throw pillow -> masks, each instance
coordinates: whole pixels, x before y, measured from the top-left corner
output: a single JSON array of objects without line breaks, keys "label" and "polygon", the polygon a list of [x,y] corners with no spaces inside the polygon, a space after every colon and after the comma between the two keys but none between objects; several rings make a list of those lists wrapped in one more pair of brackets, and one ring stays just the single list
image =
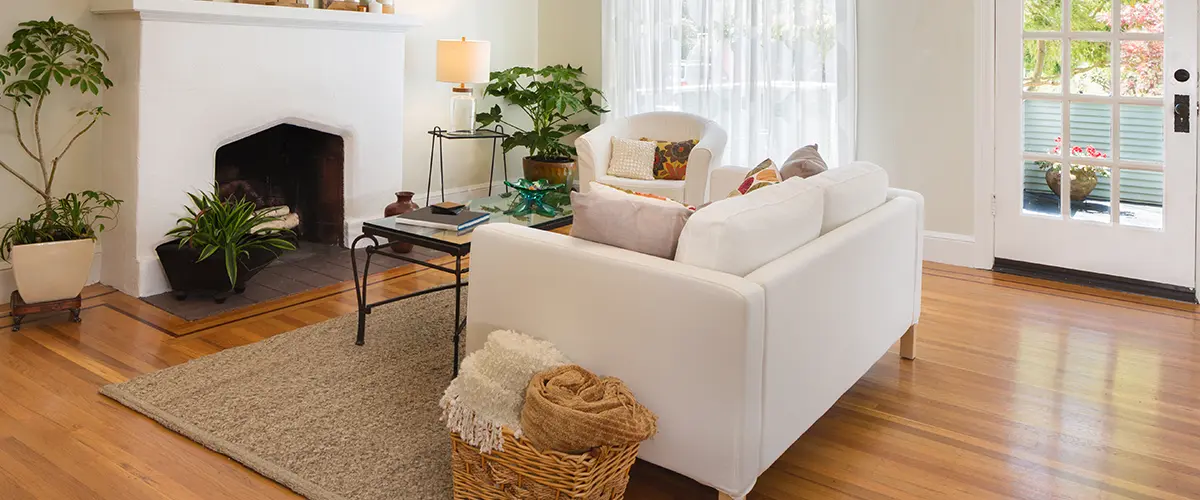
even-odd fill
[{"label": "throw pillow", "polygon": [[681,205],[690,210],[695,211],[697,208],[674,199],[659,195],[648,193],[639,192],[607,184],[597,183],[604,186],[621,191],[628,194],[645,197],[658,200],[667,201]]},{"label": "throw pillow", "polygon": [[643,137],[641,140],[655,143],[657,147],[653,174],[655,179],[664,180],[685,180],[688,162],[692,151],[698,143],[698,140],[691,140],[674,142],[668,141],[658,141]]},{"label": "throw pillow", "polygon": [[761,188],[777,184],[782,182],[782,177],[775,163],[771,160],[767,159],[751,170],[738,188],[729,193],[729,197],[734,197],[743,195]]},{"label": "throw pillow", "polygon": [[612,142],[612,156],[606,173],[611,176],[640,180],[653,180],[653,172],[656,148],[656,144],[633,140],[613,137]]},{"label": "throw pillow", "polygon": [[808,178],[828,170],[827,164],[818,152],[818,145],[814,144],[801,148],[796,151],[785,161],[781,171],[782,178],[785,180],[795,177]]},{"label": "throw pillow", "polygon": [[574,218],[570,236],[672,260],[677,250],[679,236],[693,211],[677,202],[630,194],[593,181],[587,193],[571,192],[571,199]]}]

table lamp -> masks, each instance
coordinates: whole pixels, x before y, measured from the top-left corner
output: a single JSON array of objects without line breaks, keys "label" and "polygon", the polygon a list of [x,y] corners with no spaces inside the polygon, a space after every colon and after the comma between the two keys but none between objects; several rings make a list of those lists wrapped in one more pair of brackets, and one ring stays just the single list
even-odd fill
[{"label": "table lamp", "polygon": [[438,81],[459,84],[453,90],[451,102],[451,121],[450,128],[452,132],[465,133],[474,132],[475,114],[475,101],[473,91],[467,84],[476,83],[485,83],[490,81],[490,41],[469,41],[464,37],[460,40],[437,40],[437,67],[436,76]]}]

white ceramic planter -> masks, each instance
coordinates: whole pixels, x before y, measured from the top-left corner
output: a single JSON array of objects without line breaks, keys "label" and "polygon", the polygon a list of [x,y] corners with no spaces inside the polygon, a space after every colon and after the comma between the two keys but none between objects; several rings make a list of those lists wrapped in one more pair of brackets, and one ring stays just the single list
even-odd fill
[{"label": "white ceramic planter", "polygon": [[28,303],[44,302],[72,298],[79,295],[89,276],[94,256],[95,241],[90,239],[13,246],[10,257],[17,286],[23,300]]}]

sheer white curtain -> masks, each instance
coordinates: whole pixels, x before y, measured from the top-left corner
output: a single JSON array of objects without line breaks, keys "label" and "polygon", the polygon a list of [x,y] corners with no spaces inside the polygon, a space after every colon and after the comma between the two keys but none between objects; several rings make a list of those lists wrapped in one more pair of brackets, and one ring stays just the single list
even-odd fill
[{"label": "sheer white curtain", "polygon": [[752,166],[769,157],[780,162],[796,149],[815,142],[831,167],[853,160],[855,148],[855,0],[604,0],[603,53],[603,87],[613,113],[607,119],[660,110],[684,111],[711,118],[728,131],[730,139],[723,164]]}]

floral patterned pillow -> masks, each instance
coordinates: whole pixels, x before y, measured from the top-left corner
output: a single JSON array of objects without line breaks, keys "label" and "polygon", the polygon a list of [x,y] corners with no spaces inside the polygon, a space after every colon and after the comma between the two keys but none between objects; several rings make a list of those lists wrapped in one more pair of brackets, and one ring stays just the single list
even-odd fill
[{"label": "floral patterned pillow", "polygon": [[697,144],[699,140],[691,140],[675,142],[665,141],[659,141],[643,137],[641,141],[654,142],[657,146],[653,175],[656,180],[685,180],[688,161],[692,151]]},{"label": "floral patterned pillow", "polygon": [[782,182],[782,177],[775,163],[771,160],[767,159],[751,170],[738,188],[729,193],[728,197],[734,197],[744,195],[755,190]]}]

